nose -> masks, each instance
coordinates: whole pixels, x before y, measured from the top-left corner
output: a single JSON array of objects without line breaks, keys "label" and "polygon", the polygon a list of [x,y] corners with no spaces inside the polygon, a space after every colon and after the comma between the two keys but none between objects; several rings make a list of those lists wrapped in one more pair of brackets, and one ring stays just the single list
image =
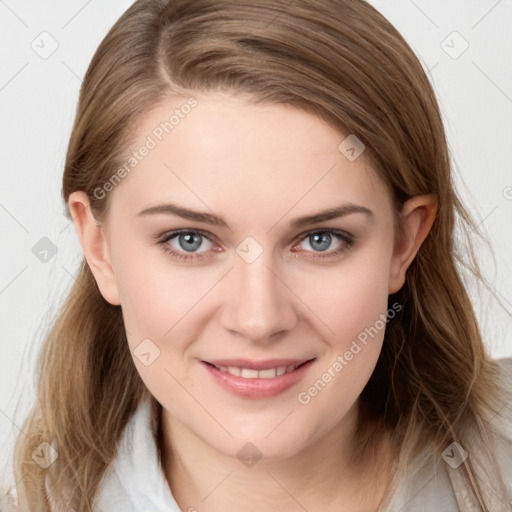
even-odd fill
[{"label": "nose", "polygon": [[225,295],[221,317],[222,324],[225,329],[246,339],[262,344],[275,342],[278,337],[294,329],[298,321],[297,311],[293,300],[294,296],[278,271],[264,252],[256,261],[249,263],[237,257],[233,268],[227,277]]}]

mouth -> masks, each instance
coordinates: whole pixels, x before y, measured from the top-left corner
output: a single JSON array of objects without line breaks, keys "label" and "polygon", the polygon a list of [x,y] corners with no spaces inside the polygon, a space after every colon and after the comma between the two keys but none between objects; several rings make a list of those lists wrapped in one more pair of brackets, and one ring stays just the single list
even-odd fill
[{"label": "mouth", "polygon": [[229,360],[201,361],[202,365],[218,385],[234,394],[242,397],[255,399],[268,398],[279,395],[299,382],[317,358],[298,360],[272,360],[259,362],[243,360]]},{"label": "mouth", "polygon": [[257,369],[253,367],[241,366],[235,366],[219,365],[204,361],[208,365],[212,366],[222,373],[228,373],[235,376],[247,379],[271,379],[290,373],[313,360],[311,359],[302,362],[270,367],[265,369]]}]

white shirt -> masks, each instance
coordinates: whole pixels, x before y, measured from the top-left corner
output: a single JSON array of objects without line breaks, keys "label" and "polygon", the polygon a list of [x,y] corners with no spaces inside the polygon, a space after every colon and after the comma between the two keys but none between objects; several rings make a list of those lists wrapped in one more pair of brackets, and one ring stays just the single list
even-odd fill
[{"label": "white shirt", "polygon": [[[157,449],[153,433],[156,426],[152,423],[151,406],[150,402],[142,402],[124,431],[117,456],[113,465],[106,475],[103,486],[95,503],[102,512],[118,511],[129,512],[181,512],[170,491],[157,455]],[[472,501],[471,494],[462,476],[462,466],[457,467],[457,457],[463,457],[464,453],[456,446],[448,449],[446,460],[454,459],[451,465],[443,460],[436,464],[430,453],[426,449],[408,472],[407,479],[392,484],[392,491],[385,502],[380,505],[379,512],[442,512],[462,511],[477,512],[481,509]],[[484,494],[492,512],[510,512],[512,500],[512,358],[500,361],[503,376],[507,383],[506,392],[509,402],[500,414],[502,438],[495,440],[494,444],[501,471],[493,465],[489,455],[489,446],[482,438],[476,437],[471,447],[466,447],[468,455],[476,465],[478,477],[485,479]]]},{"label": "white shirt", "polygon": [[155,428],[151,411],[151,405],[149,401],[141,401],[137,409],[124,430],[114,462],[105,475],[103,485],[94,503],[104,512],[181,512],[171,493],[157,454],[157,448],[154,436]]},{"label": "white shirt", "polygon": [[[150,401],[142,401],[128,423],[121,437],[117,454],[104,475],[95,503],[101,512],[190,512],[193,508],[186,511],[181,511],[173,497],[160,463],[154,434],[156,427]],[[424,450],[409,470],[406,479],[392,482],[391,491],[377,512],[480,512],[478,505],[473,501],[461,472],[462,466],[454,468],[442,460],[436,464],[429,450]],[[491,448],[489,443],[476,434],[471,447],[465,447],[475,466],[478,478],[484,481],[484,495],[489,505],[489,512],[512,512],[512,358],[499,360],[504,384],[504,407],[492,422],[501,435],[492,442],[500,467],[496,468],[489,455]],[[0,503],[0,510],[3,512],[6,502]]]}]

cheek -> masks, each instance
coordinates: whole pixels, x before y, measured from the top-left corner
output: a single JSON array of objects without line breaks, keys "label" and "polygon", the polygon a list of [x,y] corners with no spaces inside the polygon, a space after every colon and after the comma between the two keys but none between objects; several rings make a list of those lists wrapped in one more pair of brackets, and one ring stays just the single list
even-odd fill
[{"label": "cheek", "polygon": [[201,299],[211,286],[207,276],[196,276],[191,280],[192,274],[165,264],[164,258],[156,264],[148,264],[143,253],[138,257],[135,251],[130,256],[118,261],[117,274],[123,315],[129,348],[137,370],[145,385],[162,404],[170,396],[179,401],[180,387],[173,378],[174,376],[180,382],[188,381],[186,360],[187,348],[193,340],[199,337],[202,323],[197,320],[202,307]]},{"label": "cheek", "polygon": [[322,411],[330,411],[329,418],[324,425],[318,424],[319,431],[327,425],[334,425],[341,420],[354,403],[371,377],[381,351],[386,327],[386,315],[388,307],[387,281],[389,260],[374,253],[367,258],[360,257],[356,263],[345,266],[325,280],[325,286],[330,292],[322,292],[318,287],[315,295],[309,299],[316,304],[316,310],[320,313],[322,322],[335,332],[327,334],[324,339],[328,345],[326,356],[308,381],[301,387],[297,400],[301,407],[313,417],[322,418]]},{"label": "cheek", "polygon": [[213,275],[209,280],[209,273],[199,269],[192,271],[184,265],[171,264],[164,252],[157,246],[152,247],[134,243],[130,247],[127,243],[122,246],[123,250],[113,256],[116,280],[126,325],[128,329],[140,337],[162,340],[179,324],[196,305],[200,305],[201,299],[215,281]]},{"label": "cheek", "polygon": [[303,273],[301,280],[295,280],[302,283],[297,293],[316,315],[322,323],[326,326],[323,331],[327,333],[326,338],[334,345],[342,349],[361,333],[375,324],[381,314],[385,314],[387,309],[389,271],[391,248],[381,242],[367,247],[359,252],[355,252],[348,258],[337,266],[327,269],[317,270],[313,273]]}]

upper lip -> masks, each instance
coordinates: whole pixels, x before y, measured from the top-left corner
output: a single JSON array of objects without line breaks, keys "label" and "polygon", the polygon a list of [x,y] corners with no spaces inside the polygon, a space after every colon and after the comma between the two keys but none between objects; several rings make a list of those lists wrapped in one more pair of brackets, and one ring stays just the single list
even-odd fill
[{"label": "upper lip", "polygon": [[285,358],[279,359],[258,360],[260,361],[245,359],[222,359],[203,361],[212,364],[218,367],[228,367],[243,368],[257,370],[263,370],[281,367],[289,367],[290,365],[294,365],[298,366],[314,358],[297,359]]}]

